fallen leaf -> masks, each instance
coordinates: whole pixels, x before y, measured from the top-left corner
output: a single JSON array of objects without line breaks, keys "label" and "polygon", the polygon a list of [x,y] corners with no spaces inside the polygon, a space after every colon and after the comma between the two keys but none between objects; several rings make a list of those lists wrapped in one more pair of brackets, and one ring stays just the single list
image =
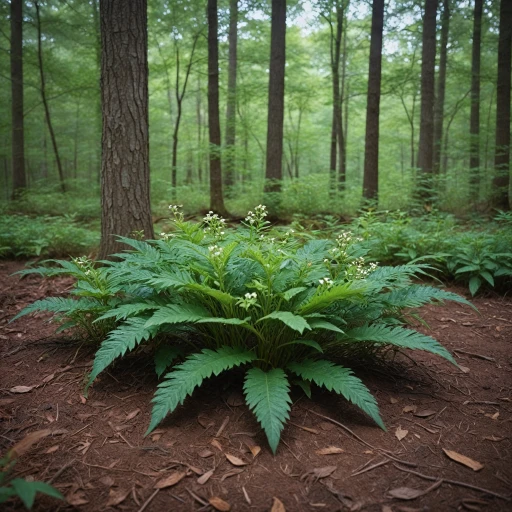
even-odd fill
[{"label": "fallen leaf", "polygon": [[36,443],[40,440],[48,436],[52,433],[50,429],[46,429],[32,432],[27,435],[20,441],[13,446],[8,452],[8,457],[9,459],[21,457],[25,453]]},{"label": "fallen leaf", "polygon": [[54,436],[63,435],[68,433],[69,431],[70,430],[63,428],[59,428],[61,429],[58,429],[51,431],[51,435]]},{"label": "fallen leaf", "polygon": [[129,421],[137,416],[141,411],[139,408],[137,408],[126,416],[126,420],[124,421]]},{"label": "fallen leaf", "polygon": [[86,404],[87,400],[84,396],[80,395],[78,396],[80,396],[80,400],[82,404]]},{"label": "fallen leaf", "polygon": [[198,455],[202,458],[207,458],[213,456],[214,454],[211,450],[205,449],[198,453]]},{"label": "fallen leaf", "polygon": [[404,413],[411,413],[409,412],[415,413],[417,409],[417,406],[415,405],[411,405],[409,406],[405,406],[402,411]]},{"label": "fallen leaf", "polygon": [[26,393],[31,391],[34,387],[35,386],[23,386],[19,385],[21,386],[16,386],[10,389],[9,391],[12,393]]},{"label": "fallen leaf", "polygon": [[130,494],[131,490],[125,490],[121,489],[115,490],[111,488],[109,492],[109,497],[107,502],[105,506],[107,507],[111,507],[116,506],[122,503],[127,497]]},{"label": "fallen leaf", "polygon": [[286,510],[283,503],[276,497],[274,497],[273,500],[273,504],[270,512],[286,512]]},{"label": "fallen leaf", "polygon": [[45,454],[50,454],[54,453],[59,449],[60,445],[55,445],[49,448],[45,451]]},{"label": "fallen leaf", "polygon": [[470,468],[474,471],[479,471],[484,467],[481,463],[461,454],[451,450],[447,450],[443,448],[443,452],[451,459]]},{"label": "fallen leaf", "polygon": [[151,436],[151,440],[154,442],[155,442],[159,441],[162,436],[161,432],[156,434],[152,434]]},{"label": "fallen leaf", "polygon": [[482,439],[487,440],[494,442],[500,442],[507,438],[504,437],[488,436],[487,436]]},{"label": "fallen leaf", "polygon": [[197,479],[197,483],[201,485],[204,485],[210,478],[213,474],[215,470],[213,468],[202,475]]},{"label": "fallen leaf", "polygon": [[173,472],[172,474],[156,483],[154,487],[156,489],[162,489],[173,486],[180,482],[186,475],[186,472]]},{"label": "fallen leaf", "polygon": [[74,506],[78,506],[83,505],[89,503],[88,499],[83,491],[73,491],[66,496],[66,500],[70,505]]},{"label": "fallen leaf", "polygon": [[431,410],[424,410],[416,413],[412,413],[417,417],[420,417],[424,418],[432,416],[432,415],[436,414],[437,411]]},{"label": "fallen leaf", "polygon": [[317,425],[323,430],[326,431],[330,431],[334,429],[335,427],[335,425],[329,422],[321,422]]},{"label": "fallen leaf", "polygon": [[219,450],[219,451],[223,451],[223,449],[220,443],[217,439],[213,439],[210,444]]},{"label": "fallen leaf", "polygon": [[100,408],[107,407],[107,404],[103,402],[99,401],[95,401],[90,404],[91,407]]},{"label": "fallen leaf", "polygon": [[470,369],[467,367],[460,365],[459,364],[459,369],[464,373],[466,374],[470,372]]},{"label": "fallen leaf", "polygon": [[251,452],[254,458],[261,452],[261,447],[257,445],[250,439],[246,439],[244,442]]},{"label": "fallen leaf", "polygon": [[399,425],[395,432],[395,434],[396,438],[400,441],[406,437],[409,431],[401,428]]},{"label": "fallen leaf", "polygon": [[222,476],[220,479],[221,483],[222,482],[228,478],[235,476],[245,471],[245,469],[244,469],[238,468],[240,469],[234,469],[222,475]]},{"label": "fallen leaf", "polygon": [[205,429],[211,427],[215,425],[215,422],[210,419],[209,417],[205,416],[199,415],[197,419],[198,423]]},{"label": "fallen leaf", "polygon": [[219,497],[213,497],[208,500],[210,505],[214,507],[217,510],[221,512],[228,512],[231,510],[231,506],[227,502],[223,500]]},{"label": "fallen leaf", "polygon": [[488,417],[493,420],[497,420],[499,416],[499,412],[497,412],[493,414],[485,414],[486,417]]},{"label": "fallen leaf", "polygon": [[415,489],[406,487],[402,487],[393,489],[388,493],[390,497],[405,500],[412,500],[427,494],[432,491],[436,489],[441,485],[443,481],[439,480],[426,489],[422,490]]},{"label": "fallen leaf", "polygon": [[390,402],[391,404],[395,404],[398,403],[399,400],[397,398],[391,397],[390,398]]},{"label": "fallen leaf", "polygon": [[311,479],[316,480],[321,479],[327,477],[333,473],[337,468],[337,466],[327,466],[320,468],[315,468],[312,470],[308,471],[301,476],[301,480]]},{"label": "fallen leaf", "polygon": [[78,413],[80,414],[76,414],[77,419],[78,419],[83,422],[84,422],[89,418],[95,414],[91,413]]},{"label": "fallen leaf", "polygon": [[324,455],[339,454],[345,452],[342,448],[334,446],[330,446],[315,451],[316,454],[320,455]]},{"label": "fallen leaf", "polygon": [[55,373],[53,373],[49,375],[42,380],[42,383],[47,383],[51,381],[55,376]]},{"label": "fallen leaf", "polygon": [[232,464],[236,466],[242,466],[247,465],[247,462],[243,461],[243,460],[235,456],[228,453],[225,454],[225,455],[228,461]]},{"label": "fallen leaf", "polygon": [[105,476],[99,479],[99,482],[108,487],[109,487],[113,486],[115,482],[113,478],[110,476]]},{"label": "fallen leaf", "polygon": [[82,455],[85,455],[88,451],[90,447],[92,444],[92,442],[86,441],[82,441],[78,444],[77,451],[82,453]]}]

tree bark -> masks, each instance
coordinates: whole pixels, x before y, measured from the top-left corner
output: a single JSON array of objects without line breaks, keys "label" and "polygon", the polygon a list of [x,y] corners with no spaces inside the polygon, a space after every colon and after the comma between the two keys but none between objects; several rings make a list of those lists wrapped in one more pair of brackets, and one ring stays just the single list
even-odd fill
[{"label": "tree bark", "polygon": [[471,92],[470,134],[470,159],[469,168],[470,194],[473,201],[477,201],[479,195],[480,169],[480,87],[481,36],[483,0],[475,0],[472,51],[472,69]]},{"label": "tree bark", "polygon": [[48,128],[54,151],[59,177],[61,189],[64,194],[66,191],[65,178],[57,143],[51,120],[50,110],[46,95],[46,87],[43,63],[42,46],[42,38],[39,1],[35,1],[34,3],[36,10],[37,37],[38,41],[38,50],[37,48],[41,85],[41,94]]},{"label": "tree bark", "polygon": [[218,27],[217,0],[208,0],[207,8],[208,16],[208,94],[209,136],[210,146],[209,150],[210,164],[210,209],[222,216],[227,216],[227,212],[224,204],[222,180],[221,157],[220,151],[221,147],[220,114],[219,116],[219,79],[218,56]]},{"label": "tree bark", "polygon": [[10,63],[11,67],[12,117],[12,185],[13,189],[12,194],[13,199],[17,197],[27,186],[25,171],[24,150],[23,85],[23,0],[11,0],[10,11],[11,20]]},{"label": "tree bark", "polygon": [[378,200],[378,184],[379,180],[378,167],[379,163],[378,159],[379,155],[379,125],[381,82],[382,46],[383,30],[384,8],[384,0],[373,0],[371,36],[369,64],[369,71],[367,101],[365,152],[363,186],[363,197],[368,200]]},{"label": "tree bark", "polygon": [[270,68],[269,75],[269,88],[267,134],[266,166],[264,191],[266,196],[266,202],[271,216],[276,217],[280,204],[280,198],[282,174],[283,146],[284,102],[285,73],[286,25],[286,0],[272,0]]},{"label": "tree bark", "polygon": [[511,103],[511,69],[512,21],[512,2],[508,0],[501,0],[500,9],[498,58],[497,89],[496,135],[495,156],[495,176],[493,181],[494,195],[494,206],[504,209],[509,209],[510,159],[510,127],[511,117],[510,113]]},{"label": "tree bark", "polygon": [[202,162],[203,164],[202,143],[202,126],[201,99],[201,82],[200,75],[198,75],[197,78],[196,109],[197,135],[197,166],[198,180],[201,185],[203,181]]},{"label": "tree bark", "polygon": [[434,193],[432,180],[434,147],[434,107],[435,93],[434,86],[436,43],[436,22],[437,0],[425,0],[425,7],[423,21],[422,52],[421,83],[421,105],[420,128],[418,155],[418,180],[417,187],[418,197],[427,203],[432,203]]},{"label": "tree bark", "polygon": [[226,195],[230,198],[235,180],[236,158],[235,150],[236,128],[236,96],[237,74],[237,41],[238,9],[238,0],[230,0],[230,13],[228,39],[229,45],[228,68],[228,82],[227,97],[226,120],[226,128],[225,143],[226,147],[224,168],[225,174],[225,179]]},{"label": "tree bark", "polygon": [[125,247],[115,239],[115,235],[127,237],[142,230],[144,238],[154,238],[150,204],[148,109],[147,15],[147,0],[100,0],[102,55],[101,78],[103,130],[102,138],[101,200],[102,204],[101,240],[99,259],[105,259]]}]

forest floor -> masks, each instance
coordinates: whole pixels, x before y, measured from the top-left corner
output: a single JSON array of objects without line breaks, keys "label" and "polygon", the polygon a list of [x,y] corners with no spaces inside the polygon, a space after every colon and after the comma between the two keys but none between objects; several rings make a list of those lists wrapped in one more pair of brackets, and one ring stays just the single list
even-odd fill
[{"label": "forest floor", "polygon": [[[65,334],[53,335],[55,325],[44,323],[44,314],[7,324],[16,312],[36,299],[65,293],[73,283],[67,278],[44,280],[32,274],[23,279],[7,276],[24,267],[22,262],[0,262],[0,455],[30,432],[47,428],[53,432],[34,446],[16,465],[17,475],[53,483],[67,498],[67,504],[39,495],[34,510],[62,510],[74,507],[82,511],[122,510],[132,512],[215,510],[208,502],[209,498],[218,509],[266,511],[406,511],[482,510],[497,511],[512,510],[512,470],[512,299],[494,295],[480,296],[472,300],[481,314],[455,303],[421,309],[430,327],[428,331],[456,355],[460,370],[434,355],[419,352],[397,357],[394,363],[355,370],[376,396],[388,431],[384,432],[350,404],[332,394],[315,391],[314,402],[297,395],[276,456],[272,455],[257,422],[244,404],[237,377],[213,379],[194,394],[149,437],[143,437],[150,418],[150,401],[157,383],[150,357],[127,357],[95,382],[86,400],[82,395],[95,348],[72,341]],[[21,504],[12,502],[1,510],[21,510]],[[162,489],[155,489],[155,484],[165,479]],[[464,296],[463,288],[449,288]],[[17,386],[25,393],[15,393]]]}]

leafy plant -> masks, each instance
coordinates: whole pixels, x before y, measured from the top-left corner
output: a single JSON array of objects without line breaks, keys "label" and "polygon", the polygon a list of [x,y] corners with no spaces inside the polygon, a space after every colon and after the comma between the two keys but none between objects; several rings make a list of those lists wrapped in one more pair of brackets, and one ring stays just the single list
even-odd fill
[{"label": "leafy plant", "polygon": [[[275,452],[290,409],[290,388],[295,384],[310,396],[312,384],[340,394],[358,407],[384,429],[376,400],[366,386],[350,369],[340,364],[339,356],[391,347],[426,350],[455,363],[450,353],[433,338],[403,327],[410,313],[405,309],[449,300],[470,304],[458,295],[435,288],[412,284],[412,278],[426,270],[424,265],[385,267],[366,262],[363,240],[346,231],[339,233],[335,240],[315,239],[305,242],[291,230],[271,230],[266,218],[266,208],[259,204],[236,229],[227,228],[224,219],[211,212],[199,223],[187,222],[177,206],[170,206],[175,231],[161,234],[162,239],[148,242],[124,238],[120,239],[131,248],[101,269],[101,276],[111,293],[103,304],[104,312],[95,311],[95,323],[113,320],[116,324],[98,349],[87,388],[112,362],[146,342],[155,346],[155,365],[158,375],[165,374],[155,393],[149,433],[206,379],[237,367],[245,371],[244,391],[247,404],[264,429],[271,449]],[[87,280],[81,274],[74,293],[83,294]],[[46,307],[45,303],[28,307],[17,316]]]}]

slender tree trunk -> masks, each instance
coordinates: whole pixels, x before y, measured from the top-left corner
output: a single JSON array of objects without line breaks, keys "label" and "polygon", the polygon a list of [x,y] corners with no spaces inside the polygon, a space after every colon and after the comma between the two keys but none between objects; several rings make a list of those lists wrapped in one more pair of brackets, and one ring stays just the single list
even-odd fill
[{"label": "slender tree trunk", "polygon": [[123,245],[115,240],[115,235],[128,237],[134,232],[143,232],[144,238],[154,238],[150,204],[148,108],[147,11],[147,0],[100,0],[102,51],[101,86],[103,119],[101,189],[102,206],[101,239],[99,259],[105,259],[122,249]]},{"label": "slender tree trunk", "polygon": [[208,94],[209,136],[210,146],[209,150],[210,158],[210,209],[215,212],[223,216],[227,216],[227,212],[224,204],[222,180],[221,159],[220,149],[221,145],[220,117],[219,112],[219,80],[218,57],[218,27],[217,0],[208,0],[208,4],[207,8],[208,14]]},{"label": "slender tree trunk", "polygon": [[23,78],[23,0],[11,0],[10,12],[11,20],[11,44],[10,63],[11,67],[12,135],[12,187],[13,185],[12,197],[16,198],[27,186],[25,171],[24,152],[24,145]]},{"label": "slender tree trunk", "polygon": [[511,75],[512,15],[512,2],[508,0],[501,0],[500,11],[497,87],[496,136],[495,155],[495,175],[493,183],[494,193],[494,205],[500,208],[509,209],[510,159],[510,129],[511,117],[510,113],[511,103]]},{"label": "slender tree trunk", "polygon": [[425,7],[423,21],[422,52],[421,83],[421,109],[418,157],[418,196],[426,203],[432,203],[434,193],[432,180],[434,148],[434,108],[435,92],[434,88],[436,41],[436,22],[437,0],[425,0]]},{"label": "slender tree trunk", "polygon": [[75,121],[74,145],[73,156],[73,172],[74,178],[76,181],[78,174],[78,149],[79,127],[80,103],[80,99],[79,97],[77,104],[76,116]]},{"label": "slender tree trunk", "polygon": [[440,169],[444,117],[444,110],[446,83],[447,57],[447,52],[449,32],[449,26],[451,13],[450,10],[450,0],[443,0],[443,9],[441,29],[440,54],[439,69],[437,88],[437,95],[435,103],[434,138],[434,157],[433,172],[439,175]]},{"label": "slender tree trunk", "polygon": [[225,143],[226,147],[224,168],[225,174],[225,179],[226,195],[230,198],[235,180],[236,158],[235,148],[236,126],[236,95],[237,73],[237,35],[238,13],[238,0],[230,0],[230,11],[228,40],[229,44],[228,73],[227,107],[226,112],[226,128]]},{"label": "slender tree trunk", "polygon": [[284,102],[285,73],[286,25],[286,0],[272,0],[271,33],[271,42],[268,109],[265,184],[264,192],[267,196],[266,201],[271,216],[276,217],[280,204],[280,198],[282,174],[283,146]]},{"label": "slender tree trunk", "polygon": [[479,198],[480,172],[480,77],[481,45],[481,32],[482,20],[483,0],[475,0],[474,11],[473,39],[472,52],[472,70],[471,93],[470,135],[470,154],[469,171],[470,193],[472,199],[475,203]]},{"label": "slender tree trunk", "polygon": [[198,180],[201,185],[203,181],[202,162],[203,164],[202,145],[202,126],[201,99],[201,79],[198,73],[197,80],[196,109],[197,135],[197,166]]},{"label": "slender tree trunk", "polygon": [[59,177],[62,192],[65,194],[66,190],[64,173],[63,169],[57,144],[56,138],[51,120],[49,106],[46,95],[46,89],[42,50],[42,38],[39,1],[35,1],[34,3],[36,10],[37,33],[38,43],[38,57],[41,85],[41,94],[45,112],[48,128],[54,151]]},{"label": "slender tree trunk", "polygon": [[343,5],[337,0],[336,5],[336,17],[337,23],[335,57],[335,70],[333,66],[333,95],[338,147],[339,158],[338,163],[338,191],[341,192],[345,190],[346,182],[346,159],[344,154],[345,150],[345,142],[343,130],[342,97],[340,89],[340,73],[341,51],[341,44],[343,32],[344,12]]},{"label": "slender tree trunk", "polygon": [[369,64],[369,72],[367,102],[366,131],[363,188],[363,197],[368,200],[378,200],[379,168],[379,125],[381,81],[382,45],[383,31],[384,9],[384,0],[373,0],[371,36]]},{"label": "slender tree trunk", "polygon": [[329,178],[329,194],[331,198],[334,198],[336,190],[336,175],[337,153],[337,142],[336,119],[335,112],[333,107],[332,117],[331,132],[330,155]]}]

